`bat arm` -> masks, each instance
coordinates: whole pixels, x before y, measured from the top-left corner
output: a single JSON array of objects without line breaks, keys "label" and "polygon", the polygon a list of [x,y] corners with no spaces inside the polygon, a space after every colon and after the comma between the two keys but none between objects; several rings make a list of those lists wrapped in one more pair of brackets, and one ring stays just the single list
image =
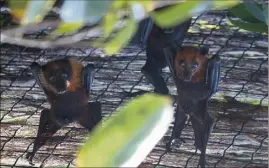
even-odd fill
[{"label": "bat arm", "polygon": [[173,76],[174,78],[175,76],[175,71],[174,73],[173,63],[174,53],[172,51],[172,47],[171,46],[169,47],[164,48],[165,58],[168,66]]},{"label": "bat arm", "polygon": [[35,62],[31,64],[30,67],[31,71],[33,74],[39,86],[43,91],[47,97],[48,98],[52,99],[53,98],[55,94],[49,90],[44,88],[41,81],[40,76],[41,70],[42,72],[41,66],[37,63]]},{"label": "bat arm", "polygon": [[31,71],[33,74],[39,86],[44,90],[42,86],[41,81],[39,75],[39,74],[41,71],[41,66],[37,63],[35,62],[31,64],[30,67]]}]

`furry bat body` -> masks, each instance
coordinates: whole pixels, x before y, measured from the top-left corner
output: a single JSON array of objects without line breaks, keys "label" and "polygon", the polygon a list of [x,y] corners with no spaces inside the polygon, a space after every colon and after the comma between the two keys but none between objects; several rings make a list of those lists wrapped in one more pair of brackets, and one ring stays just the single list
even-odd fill
[{"label": "furry bat body", "polygon": [[178,105],[175,117],[175,121],[174,126],[170,140],[167,144],[167,148],[170,149],[171,144],[174,139],[180,139],[180,136],[185,124],[188,115],[190,119],[194,131],[195,141],[195,147],[201,151],[199,162],[200,167],[205,167],[205,157],[207,142],[214,122],[213,118],[209,115],[207,111],[207,107],[208,101],[211,97],[217,91],[220,75],[220,58],[216,56],[209,59],[207,56],[208,52],[208,48],[203,47],[199,49],[194,47],[184,47],[174,50],[166,50],[166,56],[172,60],[170,64],[176,85],[178,94],[178,100],[177,98]]},{"label": "furry bat body", "polygon": [[98,102],[88,102],[88,98],[93,79],[93,72],[94,68],[92,64],[84,67],[78,62],[72,59],[61,59],[54,61],[50,62],[42,66],[36,63],[31,64],[31,69],[39,85],[43,90],[46,96],[51,107],[50,109],[44,109],[41,113],[40,121],[37,136],[34,143],[33,151],[28,153],[26,156],[30,163],[32,163],[32,159],[39,148],[44,145],[47,140],[62,127],[75,121],[77,121],[81,125],[91,131],[94,127],[101,119],[101,104]]},{"label": "furry bat body", "polygon": [[[164,51],[164,48],[168,47],[175,44],[181,46],[182,43],[185,37],[185,35],[189,28],[191,23],[191,18],[171,28],[167,29],[161,27],[154,23],[153,19],[148,18],[140,22],[139,27],[136,34],[129,44],[134,45],[139,45],[146,46],[146,64],[142,67],[141,71],[146,78],[154,87],[156,93],[164,94],[168,94],[169,91],[163,78],[161,75],[162,69],[168,65]],[[170,6],[166,6],[156,9],[156,11],[161,11]],[[137,95],[145,93],[142,90],[141,92],[132,94],[130,95]]]}]

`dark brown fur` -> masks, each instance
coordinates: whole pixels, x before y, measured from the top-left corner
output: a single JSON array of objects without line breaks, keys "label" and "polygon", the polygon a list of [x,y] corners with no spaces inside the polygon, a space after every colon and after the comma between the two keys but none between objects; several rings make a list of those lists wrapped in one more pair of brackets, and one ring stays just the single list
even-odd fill
[{"label": "dark brown fur", "polygon": [[[184,80],[184,76],[183,73],[184,69],[181,65],[180,67],[180,63],[182,60],[185,64],[186,69],[185,70],[190,72],[192,74],[191,76],[191,80],[189,80],[193,83],[198,83],[202,81],[204,81],[205,73],[206,69],[206,65],[208,61],[207,57],[206,57],[203,55],[201,55],[198,49],[194,47],[183,47],[177,54],[175,58],[174,64],[176,74],[179,79]],[[194,70],[191,68],[194,63],[198,63],[198,67]]]},{"label": "dark brown fur", "polygon": [[[53,61],[41,66],[35,63],[31,67],[34,74],[39,84],[43,89],[52,108],[43,110],[41,114],[37,137],[35,140],[34,145],[33,152],[28,153],[27,156],[31,164],[33,157],[37,151],[50,137],[62,127],[75,121],[77,121],[84,127],[91,131],[96,124],[101,120],[101,104],[98,102],[88,102],[89,91],[90,89],[88,85],[83,82],[83,78],[85,74],[84,68],[81,63],[75,60],[71,59],[63,59],[59,60]],[[87,68],[86,71],[92,70]],[[86,77],[88,74],[93,75],[87,72]]]},{"label": "dark brown fur", "polygon": [[[201,155],[199,161],[199,166],[204,167],[206,163],[205,161],[205,157],[207,142],[212,128],[213,122],[213,118],[208,114],[207,109],[208,100],[210,97],[211,89],[206,81],[208,64],[209,60],[204,50],[199,49],[195,47],[182,47],[176,53],[173,61],[174,73],[174,77],[177,88],[178,94],[177,105],[178,105],[175,117],[175,122],[170,141],[168,142],[167,147],[169,149],[173,139],[180,139],[181,133],[184,127],[185,123],[189,116],[194,131],[195,141],[195,147],[201,151]],[[215,82],[218,82],[216,78]]]}]

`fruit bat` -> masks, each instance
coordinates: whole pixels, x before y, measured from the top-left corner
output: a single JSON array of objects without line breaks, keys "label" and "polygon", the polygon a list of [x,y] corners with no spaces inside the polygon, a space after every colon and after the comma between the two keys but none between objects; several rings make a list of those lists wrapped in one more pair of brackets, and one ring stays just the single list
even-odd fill
[{"label": "fruit bat", "polygon": [[174,139],[180,139],[181,132],[188,117],[191,121],[194,132],[195,140],[195,147],[201,151],[199,162],[200,167],[205,167],[205,155],[207,143],[214,121],[207,111],[208,100],[210,99],[213,94],[217,92],[218,85],[220,78],[220,58],[216,55],[210,58],[207,56],[209,49],[205,47],[198,48],[189,46],[181,47],[175,47],[170,46],[170,47],[165,48],[166,57],[176,85],[178,94],[177,99],[177,104],[178,104],[175,116],[175,120],[174,125],[170,139],[166,146],[168,150],[174,142]]},{"label": "fruit bat", "polygon": [[62,127],[75,121],[76,121],[82,126],[86,128],[90,131],[93,129],[96,124],[100,122],[101,118],[101,104],[98,102],[88,102],[89,93],[92,85],[94,73],[94,67],[91,63],[84,68],[81,63],[73,59],[58,59],[50,62],[42,66],[35,62],[30,66],[32,72],[38,84],[43,90],[47,98],[50,105],[50,109],[45,109],[41,111],[41,115],[38,130],[37,136],[34,143],[33,151],[28,153],[26,157],[29,161],[30,164],[32,164],[32,160],[35,154],[40,147],[44,145],[47,140]]}]

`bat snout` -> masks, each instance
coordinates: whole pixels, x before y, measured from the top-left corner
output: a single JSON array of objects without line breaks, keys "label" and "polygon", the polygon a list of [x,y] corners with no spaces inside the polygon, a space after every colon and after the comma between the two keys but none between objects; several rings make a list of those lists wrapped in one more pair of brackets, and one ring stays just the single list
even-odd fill
[{"label": "bat snout", "polygon": [[56,84],[56,88],[59,94],[60,93],[65,93],[67,89],[68,85],[68,83],[62,79],[60,79]]},{"label": "bat snout", "polygon": [[186,82],[190,82],[191,80],[192,74],[190,72],[186,71],[185,71],[183,75],[184,79],[182,79]]}]

